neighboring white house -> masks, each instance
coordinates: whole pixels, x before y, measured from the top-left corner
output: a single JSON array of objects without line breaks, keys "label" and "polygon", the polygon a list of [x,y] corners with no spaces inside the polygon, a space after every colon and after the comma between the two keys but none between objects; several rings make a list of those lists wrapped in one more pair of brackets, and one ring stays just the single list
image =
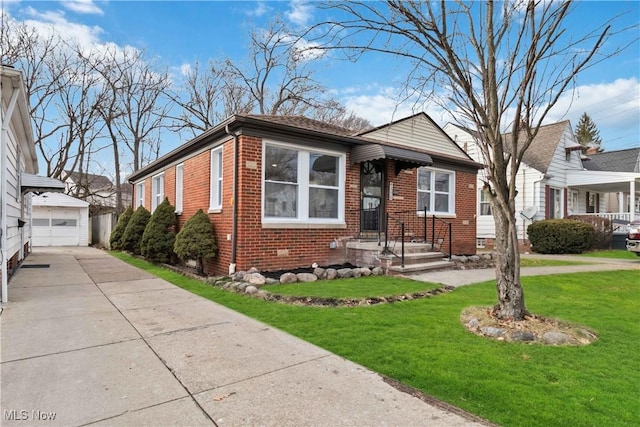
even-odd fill
[{"label": "neighboring white house", "polygon": [[[628,221],[634,219],[634,214],[622,206],[614,212],[607,212],[605,193],[612,192],[625,193],[633,206],[638,197],[636,189],[640,190],[640,173],[631,173],[585,170],[582,158],[581,147],[575,138],[569,120],[541,127],[538,134],[525,154],[516,179],[518,194],[515,201],[516,205],[518,234],[522,242],[527,241],[526,228],[532,221],[553,218],[563,218],[569,215],[580,214],[587,214]],[[477,246],[482,247],[492,247],[495,236],[495,226],[489,204],[482,191],[486,175],[480,170],[478,175],[477,238]],[[474,132],[451,123],[442,128],[476,161],[483,163],[484,159],[477,145]]]},{"label": "neighboring white house", "polygon": [[65,171],[68,177],[64,180],[66,187],[66,193],[74,196],[86,201],[92,205],[116,207],[116,187],[107,176],[93,174]]},{"label": "neighboring white house", "polygon": [[33,247],[46,246],[89,246],[89,203],[61,193],[43,193],[32,198],[32,243]]},{"label": "neighboring white house", "polygon": [[29,192],[54,191],[64,191],[64,184],[58,180],[37,176],[38,167],[29,112],[29,107],[21,72],[8,66],[0,66],[0,107],[1,130],[0,143],[1,148],[0,157],[0,204],[1,216],[0,241],[2,258],[1,263],[1,300],[3,304],[9,300],[7,287],[9,275],[19,264],[30,251],[31,243],[31,208]]}]

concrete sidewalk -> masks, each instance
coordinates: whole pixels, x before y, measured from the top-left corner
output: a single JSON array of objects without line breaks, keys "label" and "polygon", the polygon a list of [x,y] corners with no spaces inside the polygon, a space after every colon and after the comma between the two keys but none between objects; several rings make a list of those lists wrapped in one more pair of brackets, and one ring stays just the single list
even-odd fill
[{"label": "concrete sidewalk", "polygon": [[[551,255],[527,254],[520,257],[524,258],[562,260],[583,262],[589,264],[579,265],[527,267],[521,269],[521,276],[539,276],[544,275],[576,273],[594,271],[639,270],[639,281],[640,279],[640,257],[637,259],[616,259],[587,257],[567,255]],[[486,269],[435,271],[411,274],[405,276],[413,279],[433,283],[437,283],[457,287],[491,280],[495,280],[495,268],[489,268]]]},{"label": "concrete sidewalk", "polygon": [[9,303],[0,316],[2,340],[0,357],[2,425],[106,425],[211,425],[224,426],[267,425],[280,426],[395,425],[462,426],[485,425],[480,419],[435,401],[431,404],[392,387],[377,374],[315,346],[217,304],[194,295],[93,248],[36,248],[9,283]]}]

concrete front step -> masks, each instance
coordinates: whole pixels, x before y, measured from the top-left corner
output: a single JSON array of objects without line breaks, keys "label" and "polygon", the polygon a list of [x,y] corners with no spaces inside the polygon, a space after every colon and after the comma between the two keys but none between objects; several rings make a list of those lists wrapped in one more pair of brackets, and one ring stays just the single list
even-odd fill
[{"label": "concrete front step", "polygon": [[[443,259],[446,256],[441,252],[415,252],[407,253],[405,250],[405,265],[412,264],[420,264],[438,261]],[[393,263],[396,264],[400,262],[400,253],[397,253],[398,258],[394,258]]]},{"label": "concrete front step", "polygon": [[400,265],[394,265],[389,268],[389,271],[393,274],[411,273],[431,270],[438,269],[447,269],[455,267],[455,263],[447,260],[435,261],[423,263],[415,264],[407,264],[405,259],[405,268]]}]

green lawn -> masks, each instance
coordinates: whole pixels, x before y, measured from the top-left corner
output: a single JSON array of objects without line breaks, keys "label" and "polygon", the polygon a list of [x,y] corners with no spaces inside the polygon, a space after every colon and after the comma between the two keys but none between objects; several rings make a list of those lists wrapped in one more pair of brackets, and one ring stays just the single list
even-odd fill
[{"label": "green lawn", "polygon": [[619,259],[640,259],[635,253],[625,250],[602,250],[598,251],[594,251],[581,254],[581,256],[588,257],[610,258]]},{"label": "green lawn", "polygon": [[337,280],[267,286],[263,288],[273,294],[285,295],[329,298],[353,298],[382,297],[426,291],[441,287],[443,285],[439,285],[395,277],[381,276],[369,276],[371,277],[352,278]]},{"label": "green lawn", "polygon": [[[360,307],[319,308],[288,305],[265,301],[223,291],[120,253],[114,255],[195,293],[291,333],[337,354],[501,425],[510,426],[609,426],[640,425],[640,289],[638,271],[599,272],[522,278],[529,310],[540,315],[559,318],[587,326],[599,335],[599,340],[589,346],[575,347],[551,347],[493,341],[470,334],[460,325],[459,316],[464,308],[473,305],[491,305],[496,301],[494,284],[490,282],[464,287],[436,297],[397,303]],[[316,281],[318,287],[327,285]]]},{"label": "green lawn", "polygon": [[561,260],[550,259],[532,258],[520,258],[520,267],[540,267],[551,266],[549,267],[558,266],[585,265],[590,264],[587,261],[583,262],[579,261]]}]

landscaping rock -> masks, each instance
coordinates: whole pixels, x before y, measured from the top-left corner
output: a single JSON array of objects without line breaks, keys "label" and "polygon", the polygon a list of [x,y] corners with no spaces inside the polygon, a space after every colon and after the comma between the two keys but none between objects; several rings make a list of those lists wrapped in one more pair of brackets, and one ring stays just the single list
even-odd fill
[{"label": "landscaping rock", "polygon": [[266,278],[262,275],[259,273],[255,272],[249,273],[249,272],[244,276],[244,280],[252,285],[257,286],[261,286],[265,284],[266,282]]},{"label": "landscaping rock", "polygon": [[296,274],[288,272],[283,274],[280,277],[280,283],[283,284],[287,284],[296,283],[298,279],[297,278]]},{"label": "landscaping rock", "polygon": [[468,257],[468,261],[473,262],[479,262],[481,258],[477,255],[472,255]]},{"label": "landscaping rock", "polygon": [[326,274],[325,276],[327,280],[334,280],[338,275],[337,270],[332,268],[328,268],[325,273]]},{"label": "landscaping rock", "polygon": [[481,332],[486,335],[492,337],[499,337],[505,334],[506,330],[502,328],[491,327],[487,326],[488,327],[483,327],[481,328]]},{"label": "landscaping rock", "polygon": [[344,268],[337,270],[337,276],[340,278],[346,278],[353,277],[353,270],[349,268]]},{"label": "landscaping rock", "polygon": [[263,299],[268,299],[270,295],[270,293],[266,291],[262,290],[258,290],[258,292],[254,295],[257,297]]},{"label": "landscaping rock", "polygon": [[251,295],[259,293],[258,292],[258,288],[252,285],[250,285],[245,288],[244,292]]},{"label": "landscaping rock", "polygon": [[478,319],[476,318],[471,318],[467,323],[467,327],[471,329],[474,329],[478,327],[480,323]]},{"label": "landscaping rock", "polygon": [[367,267],[363,267],[361,268],[360,269],[361,275],[367,277],[371,275],[372,274],[371,269],[370,269]]},{"label": "landscaping rock", "polygon": [[564,333],[556,331],[551,331],[543,334],[542,339],[544,343],[554,345],[566,344],[571,341],[571,337]]},{"label": "landscaping rock", "polygon": [[266,278],[265,284],[268,285],[272,285],[280,283],[279,280],[271,278]]},{"label": "landscaping rock", "polygon": [[237,272],[232,274],[231,277],[233,281],[240,281],[244,280],[246,273],[245,271],[239,271]]},{"label": "landscaping rock", "polygon": [[384,275],[384,270],[380,267],[375,267],[370,271],[372,271],[372,275],[375,276]]},{"label": "landscaping rock", "polygon": [[481,255],[482,259],[486,260],[487,261],[493,260],[492,259],[492,254],[490,253],[485,253]]},{"label": "landscaping rock", "polygon": [[297,275],[296,273],[297,280],[300,282],[313,282],[317,280],[318,280],[318,278],[315,274],[309,273],[298,273]]},{"label": "landscaping rock", "polygon": [[259,269],[255,267],[252,267],[246,272],[250,274],[256,273],[260,273],[260,270]]},{"label": "landscaping rock", "polygon": [[362,276],[362,273],[360,268],[355,268],[353,269],[352,270],[352,277],[358,278]]},{"label": "landscaping rock", "polygon": [[319,267],[315,267],[317,268],[314,268],[313,274],[319,278],[320,279],[325,279],[326,277],[326,269]]},{"label": "landscaping rock", "polygon": [[511,334],[511,338],[513,341],[526,342],[534,341],[536,336],[532,333],[528,331],[515,331]]}]

